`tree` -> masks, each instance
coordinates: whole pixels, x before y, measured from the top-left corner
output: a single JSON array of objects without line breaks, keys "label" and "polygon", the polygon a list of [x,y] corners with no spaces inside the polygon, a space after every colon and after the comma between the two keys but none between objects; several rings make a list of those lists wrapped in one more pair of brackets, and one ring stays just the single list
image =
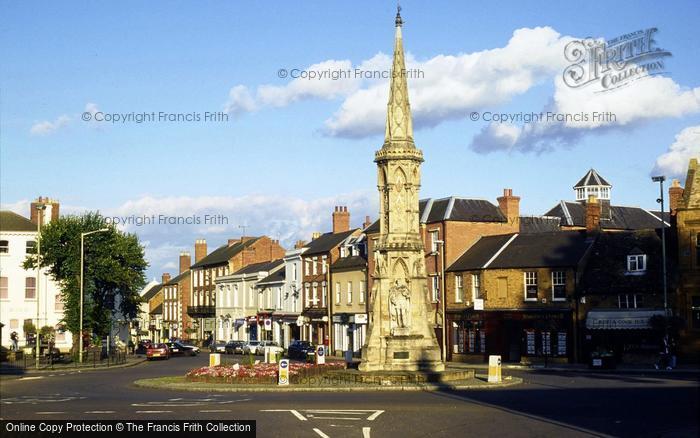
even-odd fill
[{"label": "tree", "polygon": [[59,285],[64,306],[64,316],[61,322],[73,335],[73,349],[79,348],[80,306],[80,234],[108,227],[108,231],[91,235],[84,240],[84,301],[83,324],[84,330],[101,337],[109,333],[113,312],[118,311],[128,320],[136,318],[140,301],[139,292],[145,283],[144,273],[148,265],[145,260],[143,248],[134,234],[126,234],[107,224],[98,213],[89,212],[81,216],[63,216],[42,227],[40,238],[41,254],[29,254],[24,263],[25,269],[34,269],[40,261],[41,266],[47,268],[51,276]]}]

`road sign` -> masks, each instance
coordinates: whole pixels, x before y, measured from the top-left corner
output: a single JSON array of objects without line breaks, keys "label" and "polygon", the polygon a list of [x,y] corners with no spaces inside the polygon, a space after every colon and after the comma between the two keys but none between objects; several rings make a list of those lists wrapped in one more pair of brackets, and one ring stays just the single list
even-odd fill
[{"label": "road sign", "polygon": [[488,383],[501,383],[501,356],[497,355],[489,355],[488,379]]},{"label": "road sign", "polygon": [[323,345],[319,345],[317,348],[316,355],[316,363],[319,364],[325,364],[325,349]]},{"label": "road sign", "polygon": [[278,385],[289,385],[289,359],[282,359],[279,364],[278,369]]}]

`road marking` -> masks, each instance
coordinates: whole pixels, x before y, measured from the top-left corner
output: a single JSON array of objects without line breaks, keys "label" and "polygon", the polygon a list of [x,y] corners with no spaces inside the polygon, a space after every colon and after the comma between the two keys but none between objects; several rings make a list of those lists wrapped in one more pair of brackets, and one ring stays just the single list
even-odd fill
[{"label": "road marking", "polygon": [[50,415],[59,414],[63,414],[66,412],[64,411],[44,411],[40,412],[36,412],[37,415]]},{"label": "road marking", "polygon": [[370,438],[370,427],[363,427],[362,431],[363,435],[363,438]]},{"label": "road marking", "polygon": [[367,419],[370,421],[372,421],[378,417],[380,415],[386,411],[382,410],[376,410],[374,414],[370,415]]},{"label": "road marking", "polygon": [[115,411],[86,411],[83,413],[90,414],[109,414],[117,412]]},{"label": "road marking", "polygon": [[347,417],[314,417],[312,418],[317,419],[340,420],[361,420],[361,418]]},{"label": "road marking", "polygon": [[158,413],[171,413],[174,411],[166,410],[149,410],[145,411],[136,411],[135,413],[140,414],[149,413],[147,414]]},{"label": "road marking", "polygon": [[131,406],[138,407],[188,407],[201,406],[211,404],[218,405],[229,404],[239,402],[243,402],[253,400],[249,398],[234,400],[216,400],[212,398],[200,399],[171,399],[167,401],[155,401],[140,403],[132,403]]},{"label": "road marking", "polygon": [[261,412],[289,412],[291,413],[301,421],[308,421],[307,419],[296,410],[295,410],[275,409],[277,410],[261,410]]},{"label": "road marking", "polygon": [[212,410],[201,410],[198,412],[203,413],[220,413],[231,412],[231,410],[223,409],[218,410],[214,409]]},{"label": "road marking", "polygon": [[313,431],[317,433],[317,434],[323,438],[330,438],[330,437],[317,428],[314,428]]},{"label": "road marking", "polygon": [[19,379],[17,380],[21,381],[36,380],[45,378],[42,376],[33,376],[31,377],[22,377]]}]

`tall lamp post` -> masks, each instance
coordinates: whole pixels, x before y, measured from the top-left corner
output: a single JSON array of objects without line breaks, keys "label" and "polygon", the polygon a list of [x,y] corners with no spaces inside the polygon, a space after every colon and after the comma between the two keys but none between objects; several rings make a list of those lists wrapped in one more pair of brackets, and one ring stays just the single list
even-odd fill
[{"label": "tall lamp post", "polygon": [[447,345],[446,339],[447,335],[446,300],[446,292],[445,287],[446,283],[445,278],[445,242],[442,240],[436,240],[435,242],[438,246],[441,259],[440,282],[441,293],[440,294],[442,317],[442,324],[441,331],[442,335],[441,344],[441,360],[446,363],[447,355],[446,349]]},{"label": "tall lamp post", "polygon": [[662,277],[664,300],[664,313],[668,318],[668,309],[667,286],[667,272],[666,253],[665,230],[666,227],[664,219],[664,193],[663,184],[667,177],[663,176],[652,176],[652,182],[658,182],[660,187],[660,197],[656,200],[661,206],[661,219],[662,225],[661,229],[662,245]]},{"label": "tall lamp post", "polygon": [[41,264],[40,260],[41,246],[41,240],[40,235],[44,212],[47,208],[46,204],[41,203],[35,206],[38,211],[37,224],[37,268],[35,289],[36,301],[37,305],[35,346],[35,368],[38,369],[40,364],[40,338],[39,334],[40,330],[40,294],[41,272]]},{"label": "tall lamp post", "polygon": [[83,363],[83,318],[84,296],[84,238],[89,235],[109,231],[109,228],[102,228],[102,229],[81,233],[80,262],[80,306],[79,329],[79,362]]}]

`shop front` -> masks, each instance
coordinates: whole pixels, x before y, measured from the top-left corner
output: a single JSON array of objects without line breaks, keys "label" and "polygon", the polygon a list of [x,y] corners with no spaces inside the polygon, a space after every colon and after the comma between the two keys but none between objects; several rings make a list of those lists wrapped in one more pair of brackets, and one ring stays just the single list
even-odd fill
[{"label": "shop front", "polygon": [[483,310],[477,311],[469,309],[464,311],[448,313],[448,360],[462,362],[478,363],[487,361],[489,355],[500,355],[504,362],[568,362],[573,358],[572,344],[572,312],[568,309],[547,310],[542,309],[512,310]]},{"label": "shop front", "polygon": [[340,313],[333,315],[333,328],[334,332],[333,341],[333,354],[340,356],[344,355],[346,351],[352,351],[352,357],[361,357],[361,349],[364,344],[366,339],[367,325],[368,318],[366,313]]},{"label": "shop front", "polygon": [[616,363],[643,363],[652,364],[657,361],[662,339],[662,333],[655,331],[650,323],[651,317],[664,315],[664,310],[646,309],[631,309],[627,310],[590,310],[586,316],[586,329],[584,343],[584,353],[587,360],[592,354],[611,353],[614,357]]}]

